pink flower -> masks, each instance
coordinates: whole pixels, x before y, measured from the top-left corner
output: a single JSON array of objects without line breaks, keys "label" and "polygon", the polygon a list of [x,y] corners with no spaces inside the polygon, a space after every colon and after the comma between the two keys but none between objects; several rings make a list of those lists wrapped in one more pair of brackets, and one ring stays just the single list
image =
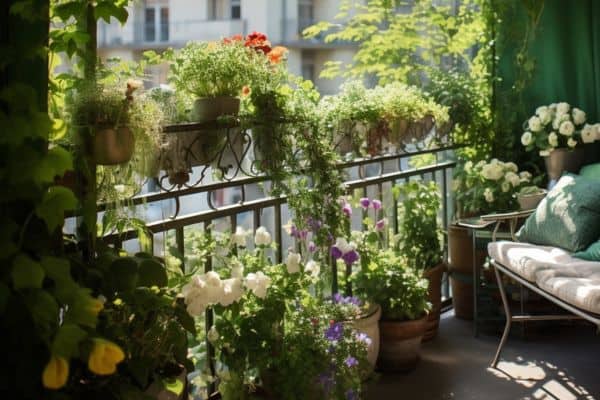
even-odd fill
[{"label": "pink flower", "polygon": [[365,197],[360,199],[360,204],[363,209],[368,209],[371,203],[369,199],[370,198]]},{"label": "pink flower", "polygon": [[373,209],[378,210],[382,208],[382,204],[380,200],[374,199],[372,202]]},{"label": "pink flower", "polygon": [[343,213],[348,217],[352,216],[352,208],[350,204],[349,203],[345,203],[342,209]]}]

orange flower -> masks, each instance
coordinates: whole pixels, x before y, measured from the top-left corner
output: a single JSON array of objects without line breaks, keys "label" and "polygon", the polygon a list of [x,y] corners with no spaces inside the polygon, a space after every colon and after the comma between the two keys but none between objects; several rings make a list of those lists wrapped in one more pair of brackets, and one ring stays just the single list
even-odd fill
[{"label": "orange flower", "polygon": [[287,54],[288,50],[286,47],[280,46],[275,46],[267,55],[271,63],[276,64],[278,64]]},{"label": "orange flower", "polygon": [[245,85],[242,89],[242,96],[246,97],[247,96],[251,93],[251,91],[250,87],[246,86]]},{"label": "orange flower", "polygon": [[223,43],[228,44],[235,42],[240,42],[243,40],[243,36],[241,34],[237,34],[225,39],[224,37],[223,42]]},{"label": "orange flower", "polygon": [[251,34],[247,35],[244,46],[249,47],[255,49],[253,50],[259,51],[266,55],[271,51],[271,44],[268,40],[266,35],[262,33],[256,32],[252,32]]}]

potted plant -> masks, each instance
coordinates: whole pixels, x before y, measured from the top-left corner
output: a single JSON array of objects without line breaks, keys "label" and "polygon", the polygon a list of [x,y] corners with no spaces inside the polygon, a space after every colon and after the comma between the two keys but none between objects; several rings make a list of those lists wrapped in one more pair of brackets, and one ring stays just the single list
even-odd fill
[{"label": "potted plant", "polygon": [[381,305],[382,315],[379,323],[380,335],[380,350],[378,360],[378,367],[385,371],[407,371],[413,369],[418,362],[421,342],[427,326],[427,315],[430,305],[427,300],[428,282],[417,272],[408,266],[405,260],[397,256],[393,250],[375,251],[368,249],[368,245],[363,244],[358,247],[361,254],[360,266],[353,276],[356,294],[360,297]]},{"label": "potted plant", "polygon": [[251,393],[263,398],[293,398],[298,393],[312,394],[316,398],[333,399],[350,390],[360,393],[360,370],[366,366],[366,341],[349,326],[333,319],[336,313],[305,290],[307,284],[319,279],[319,266],[313,261],[303,263],[299,254],[290,252],[285,264],[273,264],[266,255],[272,247],[271,235],[261,226],[254,235],[254,251],[246,248],[248,233],[239,227],[232,235],[206,238],[199,249],[204,254],[217,254],[216,271],[195,275],[182,291],[188,311],[193,316],[200,316],[209,306],[216,313],[215,322],[207,337],[215,347],[217,358],[222,366],[218,388],[222,399],[248,398]]},{"label": "potted plant", "polygon": [[88,149],[95,163],[102,165],[112,165],[125,163],[131,159],[134,151],[135,139],[134,134],[129,126],[132,96],[138,85],[128,84],[126,89],[116,85],[106,85],[99,83],[82,85],[72,99],[71,114],[73,124],[85,137],[89,137]]},{"label": "potted plant", "polygon": [[395,199],[398,204],[398,214],[400,221],[394,247],[397,253],[405,259],[409,267],[417,271],[428,280],[428,300],[431,305],[431,309],[428,315],[427,329],[423,340],[429,340],[436,336],[439,324],[441,307],[441,288],[442,276],[445,270],[445,265],[442,260],[443,256],[441,241],[441,230],[438,215],[441,206],[439,189],[435,182],[426,183],[419,181],[412,181],[392,188]]},{"label": "potted plant", "polygon": [[551,185],[559,179],[563,171],[577,173],[584,160],[583,144],[590,144],[596,141],[597,135],[595,126],[586,124],[586,112],[564,102],[538,107],[534,115],[527,120],[523,126],[524,132],[521,137],[521,143],[529,151],[538,150],[544,161]]},{"label": "potted plant", "polygon": [[[519,172],[516,164],[493,159],[489,162],[481,161],[474,163],[470,161],[461,161],[455,173],[452,189],[456,196],[456,209],[458,218],[465,218],[488,213],[513,211],[518,209],[516,195],[522,187],[530,184],[532,180],[531,174],[526,171]],[[453,224],[448,229],[449,264],[450,282],[452,287],[455,316],[465,319],[473,319],[473,290],[472,286],[474,263],[479,269],[483,265],[487,254],[485,250],[476,250],[476,260],[473,260],[473,242],[469,232],[466,228]]]},{"label": "potted plant", "polygon": [[548,191],[545,189],[540,188],[536,186],[525,186],[516,194],[517,198],[521,210],[534,210],[537,206],[546,195]]}]

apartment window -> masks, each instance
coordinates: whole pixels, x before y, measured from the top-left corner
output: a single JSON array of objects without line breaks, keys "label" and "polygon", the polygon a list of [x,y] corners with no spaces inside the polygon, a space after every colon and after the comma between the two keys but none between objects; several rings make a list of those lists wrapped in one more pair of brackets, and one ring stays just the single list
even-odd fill
[{"label": "apartment window", "polygon": [[304,29],[313,24],[314,20],[314,7],[313,0],[298,0],[298,32],[302,32]]},{"label": "apartment window", "polygon": [[310,50],[304,50],[301,54],[301,74],[304,79],[313,81],[314,83],[315,77],[315,61],[314,52]]},{"label": "apartment window", "polygon": [[146,3],[144,19],[144,38],[146,42],[156,42],[158,41],[165,42],[169,40],[169,8],[166,0],[161,1],[147,1]]},{"label": "apartment window", "polygon": [[241,19],[241,0],[231,0],[231,19],[233,19],[237,20]]}]

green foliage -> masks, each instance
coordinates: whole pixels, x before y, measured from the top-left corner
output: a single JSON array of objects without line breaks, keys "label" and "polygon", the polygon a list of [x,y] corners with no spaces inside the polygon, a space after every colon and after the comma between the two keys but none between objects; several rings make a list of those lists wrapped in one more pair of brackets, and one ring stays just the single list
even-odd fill
[{"label": "green foliage", "polygon": [[440,191],[435,182],[426,183],[419,181],[410,181],[402,185],[392,188],[395,199],[398,203],[398,215],[400,219],[399,234],[396,240],[395,251],[404,257],[408,266],[420,272],[434,267],[442,261],[441,230],[438,215],[441,205]]}]

